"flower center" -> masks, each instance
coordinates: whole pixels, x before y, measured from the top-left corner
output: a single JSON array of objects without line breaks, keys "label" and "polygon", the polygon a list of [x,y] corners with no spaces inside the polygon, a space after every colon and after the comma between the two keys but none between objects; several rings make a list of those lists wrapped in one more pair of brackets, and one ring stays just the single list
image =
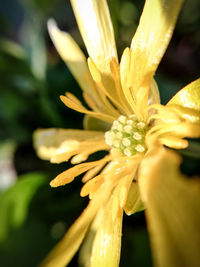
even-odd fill
[{"label": "flower center", "polygon": [[144,152],[146,150],[145,143],[146,125],[144,122],[138,121],[137,117],[135,115],[131,115],[128,117],[121,115],[118,119],[114,121],[112,126],[110,130],[105,133],[105,142],[110,146],[114,148],[118,149],[126,156],[132,156],[139,152],[140,153]]}]

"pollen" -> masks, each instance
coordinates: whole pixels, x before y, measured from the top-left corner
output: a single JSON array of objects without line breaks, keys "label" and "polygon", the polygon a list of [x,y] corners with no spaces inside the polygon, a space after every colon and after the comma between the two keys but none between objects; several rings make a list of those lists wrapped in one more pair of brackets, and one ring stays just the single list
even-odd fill
[{"label": "pollen", "polygon": [[143,121],[139,121],[135,115],[133,114],[134,115],[127,116],[121,115],[118,119],[114,121],[112,126],[110,130],[105,133],[105,141],[110,147],[114,148],[119,149],[122,154],[129,157],[134,155],[138,153],[143,153],[146,149],[145,143],[146,125]]}]

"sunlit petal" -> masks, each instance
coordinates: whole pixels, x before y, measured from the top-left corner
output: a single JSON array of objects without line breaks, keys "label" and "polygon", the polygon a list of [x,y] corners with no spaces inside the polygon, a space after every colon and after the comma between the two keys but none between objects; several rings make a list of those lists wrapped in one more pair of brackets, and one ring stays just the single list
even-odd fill
[{"label": "sunlit petal", "polygon": [[65,185],[73,181],[75,177],[99,165],[99,164],[106,163],[111,158],[107,157],[105,157],[102,159],[97,161],[87,162],[80,164],[77,165],[71,168],[70,168],[56,176],[51,182],[50,184],[52,187],[56,187],[60,186]]},{"label": "sunlit petal", "polygon": [[188,147],[189,144],[187,140],[179,138],[175,136],[165,135],[166,136],[161,136],[159,139],[162,144],[175,149],[183,149],[187,147]]},{"label": "sunlit petal", "polygon": [[[143,103],[148,101],[148,95],[151,82],[154,74],[170,40],[181,5],[183,1],[179,0],[176,1],[172,0],[164,1],[166,0],[146,0],[145,6],[136,33],[133,38],[131,46],[131,60],[129,69],[128,82],[128,86],[130,89],[133,96],[137,101],[140,108],[141,112],[143,112],[144,105]],[[144,91],[144,100],[138,97],[142,93],[139,91]]]},{"label": "sunlit petal", "polygon": [[90,267],[117,267],[119,264],[121,245],[121,234],[122,224],[123,210],[120,206],[119,201],[117,194],[113,193],[110,199],[106,205],[103,213],[102,220],[99,226],[94,240],[90,262]]},{"label": "sunlit petal", "polygon": [[84,107],[81,103],[77,103],[77,101],[74,101],[74,99],[69,98],[68,94],[67,96],[60,96],[60,98],[64,104],[68,107],[81,113],[87,114],[92,116],[96,118],[104,121],[109,123],[113,122],[114,119],[115,121],[115,117],[112,116],[112,115],[104,113],[91,111]]},{"label": "sunlit petal", "polygon": [[[95,131],[76,130],[70,129],[57,129],[51,128],[49,129],[39,129],[34,132],[33,141],[34,139],[34,146],[36,150],[39,157],[46,160],[50,160],[57,155],[62,155],[61,160],[56,163],[68,160],[69,156],[74,156],[73,155],[77,154],[88,147],[91,148],[91,146],[95,144],[96,147],[100,141],[101,146],[103,141],[104,144],[104,133]],[[72,153],[67,157],[66,153]]]},{"label": "sunlit petal", "polygon": [[58,52],[69,68],[71,72],[78,82],[81,88],[85,91],[91,93],[91,92],[93,88],[91,88],[91,83],[89,84],[87,79],[91,77],[88,68],[85,55],[83,53],[77,44],[70,35],[66,32],[61,31],[57,26],[56,22],[52,19],[51,18],[48,22],[48,30],[52,40]]},{"label": "sunlit petal", "polygon": [[110,72],[110,62],[113,57],[117,60],[117,54],[115,45],[114,34],[109,12],[106,1],[104,0],[71,0],[71,2],[76,18],[80,31],[88,51],[89,56],[91,57],[97,66],[98,69],[104,72]]},{"label": "sunlit petal", "polygon": [[181,161],[180,156],[174,152],[158,147],[153,151],[143,161],[140,169],[139,178],[139,183],[141,195],[146,207],[146,212],[155,266],[162,267],[193,266],[199,266],[200,258],[199,250],[200,244],[200,208],[200,178],[188,178],[182,175],[179,171],[179,166]]},{"label": "sunlit petal", "polygon": [[173,104],[175,104],[180,105],[185,107],[194,109],[200,111],[200,79],[198,79],[193,82],[189,84],[186,86],[175,95],[168,103],[168,105]]},{"label": "sunlit petal", "polygon": [[63,267],[67,265],[78,249],[83,240],[88,229],[90,225],[101,205],[107,200],[109,195],[109,191],[104,190],[104,192],[99,192],[101,193],[97,195],[95,199],[90,201],[89,205],[87,207],[80,216],[70,228],[63,238],[47,257],[41,265],[41,267]]},{"label": "sunlit petal", "polygon": [[127,215],[130,215],[136,212],[144,209],[144,205],[142,201],[141,200],[140,192],[139,191],[138,182],[134,181],[133,182],[130,187],[127,200],[124,209]]}]

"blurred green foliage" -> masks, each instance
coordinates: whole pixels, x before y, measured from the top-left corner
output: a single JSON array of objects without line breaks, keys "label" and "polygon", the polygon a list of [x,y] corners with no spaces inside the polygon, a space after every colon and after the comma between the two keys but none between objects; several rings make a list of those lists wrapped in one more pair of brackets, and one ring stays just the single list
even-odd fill
[{"label": "blurred green foliage", "polygon": [[[81,199],[78,194],[82,183],[78,180],[66,187],[53,189],[49,187],[48,182],[57,174],[69,167],[69,163],[57,165],[52,165],[37,158],[32,147],[32,133],[37,128],[57,127],[68,128],[82,128],[82,115],[68,109],[59,101],[59,96],[69,90],[81,99],[81,92],[76,82],[65,65],[60,59],[47,34],[46,24],[48,17],[53,17],[57,20],[60,27],[70,32],[85,52],[85,48],[78,32],[69,2],[62,0],[7,0],[0,5],[0,23],[1,27],[0,40],[0,142],[12,142],[15,146],[13,167],[18,175],[16,182],[0,195],[0,254],[1,266],[9,267],[16,266],[36,266],[63,235],[66,230],[80,213],[87,203],[87,199]],[[200,76],[200,5],[199,0],[186,0],[177,25],[175,33],[166,54],[161,63],[155,78],[159,86],[162,102],[164,103],[182,87]],[[125,216],[123,233],[121,266],[151,266],[151,257],[147,232],[145,224],[144,214],[141,212],[131,217]],[[144,2],[139,0],[130,1],[124,0],[108,0],[114,27],[117,45],[120,57],[124,48],[129,45],[137,26]],[[183,169],[191,174],[199,172],[199,157],[194,161],[193,156],[186,151]],[[77,258],[75,258],[69,266],[77,266]]]},{"label": "blurred green foliage", "polygon": [[10,188],[1,194],[0,199],[0,243],[4,242],[11,231],[20,227],[26,218],[28,213],[28,208],[32,198],[34,195],[38,187],[40,187],[44,182],[46,178],[46,175],[38,173],[32,173],[19,176],[19,181],[14,185]]}]

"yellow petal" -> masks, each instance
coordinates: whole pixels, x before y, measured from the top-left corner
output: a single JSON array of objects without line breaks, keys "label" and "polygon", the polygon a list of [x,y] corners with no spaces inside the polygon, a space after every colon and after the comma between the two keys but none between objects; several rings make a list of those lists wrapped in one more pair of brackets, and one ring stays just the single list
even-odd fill
[{"label": "yellow petal", "polygon": [[[116,195],[113,193],[109,201],[105,206],[104,213],[96,234],[93,245],[92,250],[90,265],[90,267],[118,267],[119,263],[121,246],[121,236],[122,224],[123,210],[124,209],[120,208],[118,199]],[[113,217],[114,214],[114,219]]]},{"label": "yellow petal", "polygon": [[61,101],[68,107],[81,113],[88,114],[96,118],[107,122],[112,123],[116,118],[109,114],[98,112],[91,111],[85,108],[82,104],[78,104],[77,101],[75,101],[66,96],[60,96]]},{"label": "yellow petal", "polygon": [[[89,146],[93,141],[98,142],[104,140],[104,134],[103,132],[91,131],[82,130],[62,129],[57,129],[51,128],[49,129],[39,129],[34,132],[33,138],[34,146],[36,150],[39,157],[46,160],[51,160],[55,155],[70,152],[77,151],[75,150],[80,149],[80,146],[82,142],[88,142]],[[66,157],[65,157],[59,162],[66,161]],[[74,154],[72,153],[71,157]]]},{"label": "yellow petal", "polygon": [[81,164],[79,164],[71,168],[70,168],[56,176],[51,182],[50,184],[53,188],[54,187],[62,186],[71,182],[75,179],[74,178],[87,171],[91,169],[92,169],[100,164],[108,162],[111,159],[109,158],[111,157],[107,156],[102,159],[97,161],[90,162],[86,162]]},{"label": "yellow petal", "polygon": [[163,136],[159,138],[159,140],[162,144],[175,149],[183,149],[187,147],[188,147],[189,144],[187,140],[179,138],[175,136],[165,135],[167,136]]},{"label": "yellow petal", "polygon": [[153,78],[151,85],[149,95],[148,101],[148,105],[156,104],[160,104],[160,95],[158,87],[156,82]]},{"label": "yellow petal", "polygon": [[95,199],[90,201],[89,205],[86,208],[81,215],[70,228],[63,238],[47,257],[41,265],[41,267],[63,267],[67,265],[78,249],[83,240],[88,229],[94,217],[99,209],[106,201],[108,197],[109,193],[108,191],[104,190],[104,192],[101,192]]},{"label": "yellow petal", "polygon": [[185,107],[181,105],[173,104],[169,104],[165,107],[168,107],[175,111],[180,117],[186,121],[189,121],[194,123],[196,122],[200,122],[200,112],[196,109]]},{"label": "yellow petal", "polygon": [[133,94],[135,98],[139,100],[138,105],[140,106],[140,99],[138,99],[138,95],[141,95],[141,90],[145,90],[148,92],[143,94],[146,98],[146,101],[148,101],[148,93],[153,76],[163,55],[170,40],[176,21],[179,12],[183,1],[181,0],[168,0],[167,2],[164,0],[146,0],[145,6],[136,33],[133,38],[131,45],[131,61],[129,71],[129,88],[132,87]]},{"label": "yellow petal", "polygon": [[67,65],[73,75],[77,81],[84,92],[88,94],[99,110],[105,111],[105,105],[103,97],[99,94],[98,89],[95,85],[89,71],[87,63],[86,58],[80,48],[69,34],[60,30],[57,26],[56,22],[51,18],[48,22],[48,27],[49,33],[54,44],[58,52]]},{"label": "yellow petal", "polygon": [[199,266],[200,258],[199,250],[200,246],[200,208],[200,179],[186,177],[180,173],[179,168],[181,160],[180,156],[174,152],[161,148],[157,148],[149,154],[147,158],[143,160],[140,170],[139,177],[139,184],[141,195],[146,207],[147,220],[155,265],[159,267]]},{"label": "yellow petal", "polygon": [[[187,137],[192,138],[196,138],[200,137],[200,124],[198,123],[182,122],[178,122],[180,123],[156,123],[158,124],[154,126],[148,131],[147,136],[151,134],[151,133],[155,131],[156,135],[160,135],[168,133],[170,135],[174,135],[174,136],[183,138]],[[157,130],[157,134],[156,132]]]},{"label": "yellow petal", "polygon": [[198,111],[200,111],[200,79],[198,79],[196,80],[185,87],[181,90],[169,101],[167,105],[174,104],[180,105],[185,107],[194,109]]},{"label": "yellow petal", "polygon": [[93,194],[100,186],[104,181],[104,179],[103,175],[99,175],[94,178],[88,181],[82,188],[80,194],[82,197],[87,196],[89,194]]},{"label": "yellow petal", "polygon": [[88,232],[84,240],[83,244],[80,249],[79,254],[78,262],[79,264],[78,266],[90,267],[90,263],[92,248],[93,243],[97,229],[102,220],[103,208],[102,208],[98,210],[97,214],[94,219]]},{"label": "yellow petal", "polygon": [[117,60],[117,55],[112,24],[107,4],[105,0],[71,0],[71,2],[76,18],[81,34],[86,46],[89,55],[95,63],[98,69],[104,72],[110,72],[110,62],[113,57]]},{"label": "yellow petal", "polygon": [[141,200],[140,191],[139,193],[138,183],[134,181],[133,182],[129,190],[128,197],[124,209],[127,215],[130,215],[134,213],[144,209],[144,205],[142,201]]},{"label": "yellow petal", "polygon": [[48,30],[52,40],[58,52],[67,65],[71,72],[78,82],[80,86],[83,90],[87,92],[91,92],[92,88],[88,82],[87,77],[91,79],[90,75],[86,61],[86,59],[83,53],[79,47],[73,39],[69,34],[60,30],[57,26],[56,22],[52,19],[51,18],[48,22]]}]

